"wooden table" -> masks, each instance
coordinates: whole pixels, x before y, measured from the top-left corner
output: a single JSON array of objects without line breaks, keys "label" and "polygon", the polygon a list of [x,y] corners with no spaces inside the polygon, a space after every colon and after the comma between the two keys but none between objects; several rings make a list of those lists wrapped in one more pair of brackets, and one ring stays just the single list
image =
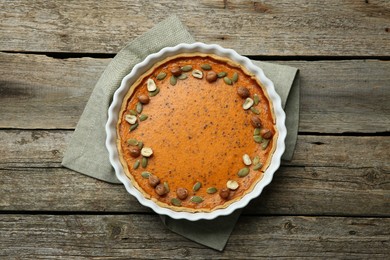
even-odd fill
[{"label": "wooden table", "polygon": [[[388,259],[390,252],[390,64],[390,0],[310,1],[224,1],[220,0],[178,1],[53,1],[1,0],[0,7],[0,239],[0,258],[82,258],[157,258],[200,259],[205,258],[220,259],[273,257],[350,258]],[[61,167],[60,162],[75,127],[92,90],[101,73],[120,48],[172,13],[176,13],[197,40],[234,49],[250,58],[298,67],[301,74],[301,108],[299,134],[294,160],[283,165],[263,194],[246,208],[222,253],[197,244],[167,230],[157,215],[142,206],[120,186],[104,183]]]}]

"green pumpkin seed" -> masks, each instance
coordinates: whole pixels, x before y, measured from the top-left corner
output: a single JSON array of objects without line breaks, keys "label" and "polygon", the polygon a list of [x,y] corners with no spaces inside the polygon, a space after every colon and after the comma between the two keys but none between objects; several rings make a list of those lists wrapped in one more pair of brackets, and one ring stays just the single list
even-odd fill
[{"label": "green pumpkin seed", "polygon": [[263,139],[262,138],[260,135],[257,135],[253,136],[254,141],[257,143],[261,143]]},{"label": "green pumpkin seed", "polygon": [[193,187],[193,190],[196,191],[197,191],[201,188],[202,184],[200,182],[196,182]]},{"label": "green pumpkin seed", "polygon": [[146,168],[148,164],[148,158],[144,157],[142,157],[142,161],[141,162],[142,168]]},{"label": "green pumpkin seed", "polygon": [[203,202],[203,198],[199,196],[195,196],[191,197],[190,201],[195,203],[199,203]]},{"label": "green pumpkin seed", "polygon": [[165,188],[167,193],[171,191],[170,190],[169,186],[167,182],[164,182],[163,184]]},{"label": "green pumpkin seed", "polygon": [[143,114],[139,116],[140,121],[144,121],[149,117],[147,115]]},{"label": "green pumpkin seed", "polygon": [[162,72],[158,74],[156,78],[158,80],[162,80],[168,75],[164,72]]},{"label": "green pumpkin seed", "polygon": [[127,142],[128,145],[137,146],[138,145],[138,141],[135,139],[128,139]]},{"label": "green pumpkin seed", "polygon": [[207,64],[202,64],[201,67],[203,70],[211,70],[211,65]]},{"label": "green pumpkin seed", "polygon": [[136,106],[136,110],[139,115],[142,111],[143,109],[143,107],[142,103],[138,102]]},{"label": "green pumpkin seed", "polygon": [[173,86],[175,86],[177,82],[177,78],[176,77],[172,75],[170,78],[170,84]]},{"label": "green pumpkin seed", "polygon": [[129,114],[133,115],[137,115],[137,112],[134,110],[129,110]]},{"label": "green pumpkin seed", "polygon": [[141,173],[141,176],[146,179],[148,179],[150,177],[151,173],[146,171],[145,171]]},{"label": "green pumpkin seed", "polygon": [[253,170],[257,170],[256,171],[262,168],[263,164],[262,166],[262,163],[256,163],[258,164],[254,165]]},{"label": "green pumpkin seed", "polygon": [[182,80],[189,78],[187,77],[189,76],[185,73],[182,73],[181,75],[177,77],[177,79]]},{"label": "green pumpkin seed", "polygon": [[217,189],[214,187],[210,187],[207,189],[207,193],[209,194],[213,194],[217,192]]},{"label": "green pumpkin seed", "polygon": [[270,139],[263,139],[262,144],[262,150],[265,150],[267,147],[269,143]]},{"label": "green pumpkin seed", "polygon": [[218,78],[222,78],[226,76],[228,74],[225,72],[219,72],[217,75]]},{"label": "green pumpkin seed", "polygon": [[260,160],[259,156],[255,156],[253,159],[253,165],[257,165],[260,161]]},{"label": "green pumpkin seed", "polygon": [[249,173],[249,168],[245,167],[245,168],[240,169],[238,173],[236,174],[240,177],[244,177],[248,175]]},{"label": "green pumpkin seed", "polygon": [[256,136],[256,135],[260,135],[261,129],[259,128],[255,128],[254,131],[253,135]]},{"label": "green pumpkin seed", "polygon": [[151,92],[149,92],[149,96],[152,97],[157,95],[160,91],[161,90],[157,87],[155,91]]},{"label": "green pumpkin seed", "polygon": [[140,164],[140,160],[136,160],[133,166],[134,171],[136,168],[137,170]]},{"label": "green pumpkin seed", "polygon": [[133,131],[137,128],[139,124],[137,123],[136,123],[132,125],[131,126],[129,130],[129,131]]},{"label": "green pumpkin seed", "polygon": [[250,109],[254,114],[259,115],[260,113],[258,109],[254,107],[251,107]]},{"label": "green pumpkin seed", "polygon": [[186,65],[182,67],[181,66],[181,71],[186,72],[188,72],[192,70],[192,66],[190,65]]},{"label": "green pumpkin seed", "polygon": [[236,72],[235,71],[232,77],[232,80],[234,83],[238,81],[238,73]]},{"label": "green pumpkin seed", "polygon": [[180,207],[181,205],[181,201],[180,200],[176,198],[172,198],[171,201],[172,205]]},{"label": "green pumpkin seed", "polygon": [[142,141],[138,141],[138,146],[141,150],[142,149],[144,145]]},{"label": "green pumpkin seed", "polygon": [[254,99],[254,104],[257,105],[258,105],[260,100],[258,95],[256,94],[254,94],[253,101]]},{"label": "green pumpkin seed", "polygon": [[227,77],[225,77],[223,78],[225,83],[229,85],[232,85],[232,80],[229,78]]}]

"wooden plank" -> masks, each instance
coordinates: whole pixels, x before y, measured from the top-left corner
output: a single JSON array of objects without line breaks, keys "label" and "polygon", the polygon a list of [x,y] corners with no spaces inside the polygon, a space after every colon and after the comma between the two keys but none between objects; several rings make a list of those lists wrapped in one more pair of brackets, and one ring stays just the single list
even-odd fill
[{"label": "wooden plank", "polygon": [[158,216],[150,215],[0,215],[0,257],[31,259],[66,257],[68,259],[95,259],[108,258],[112,259],[135,258],[153,259],[158,258],[203,259],[206,254],[209,259],[256,259],[264,257],[285,257],[358,258],[385,259],[390,253],[389,242],[390,218],[356,218],[300,217],[277,216],[273,217],[259,217],[241,216],[232,234],[225,249],[222,253],[197,244],[178,235],[166,229],[161,222]]},{"label": "wooden plank", "polygon": [[[273,215],[317,215],[360,216],[390,216],[390,171],[368,167],[359,169],[353,169],[334,167],[290,167],[284,166],[277,172],[272,182],[259,197],[251,202],[244,212],[250,214]],[[13,168],[9,169],[0,169],[0,211],[44,211],[51,212],[56,211],[87,212],[116,212],[139,213],[152,212],[148,209],[139,204],[134,197],[128,194],[122,185],[109,184],[83,175],[64,168]]]},{"label": "wooden plank", "polygon": [[390,36],[389,32],[390,12],[390,3],[386,0],[354,1],[329,1],[325,4],[319,0],[313,1],[297,0],[292,2],[279,0],[270,2],[229,0],[230,1],[208,0],[195,1],[187,0],[178,2],[167,0],[149,2],[127,1],[114,1],[92,2],[85,0],[56,2],[19,0],[15,1],[2,1],[0,5],[1,28],[0,50],[13,51],[54,52],[117,53],[125,44],[148,30],[160,21],[173,14],[177,14],[181,20],[198,41],[220,44],[225,47],[232,48],[245,55],[327,55],[378,56],[387,55],[390,51]]},{"label": "wooden plank", "polygon": [[[55,59],[41,55],[28,55],[0,53],[0,111],[0,127],[7,128],[17,128],[74,129],[94,86],[100,75],[111,59],[78,58],[74,59]],[[307,132],[335,133],[352,132],[372,133],[390,131],[390,105],[388,101],[390,97],[390,63],[377,60],[368,61],[360,60],[348,61],[271,61],[276,63],[294,66],[300,69],[301,81],[301,94],[300,131]]]},{"label": "wooden plank", "polygon": [[[327,136],[299,135],[293,161],[284,165],[297,166],[340,167],[347,168],[363,168],[372,167],[389,170],[390,166],[389,157],[390,159],[390,139],[386,136],[370,136],[366,137],[358,136]],[[48,130],[1,130],[0,135],[0,168],[13,167],[59,167],[66,147],[71,137],[72,131]]]}]

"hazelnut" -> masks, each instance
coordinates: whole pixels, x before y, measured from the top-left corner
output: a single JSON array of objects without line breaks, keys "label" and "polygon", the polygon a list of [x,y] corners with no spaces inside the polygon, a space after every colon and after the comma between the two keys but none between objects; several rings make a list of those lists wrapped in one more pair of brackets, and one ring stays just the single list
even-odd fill
[{"label": "hazelnut", "polygon": [[206,80],[211,83],[212,82],[216,81],[217,79],[217,74],[213,71],[209,71],[208,73],[207,71]]},{"label": "hazelnut", "polygon": [[181,187],[177,189],[176,193],[178,198],[182,200],[186,199],[188,195],[188,193],[187,189],[183,188],[181,188]]},{"label": "hazelnut", "polygon": [[157,176],[153,175],[150,175],[148,181],[149,179],[149,183],[152,187],[156,187],[160,182],[160,180]]},{"label": "hazelnut", "polygon": [[251,123],[254,128],[261,128],[261,121],[259,117],[255,116],[254,115],[251,119]]},{"label": "hazelnut", "polygon": [[237,92],[238,95],[242,98],[248,98],[250,95],[250,93],[248,89],[247,88],[240,86],[242,87],[238,87]]},{"label": "hazelnut", "polygon": [[171,71],[172,75],[178,77],[176,76],[180,76],[182,73],[182,71],[180,67],[176,66],[172,68]]},{"label": "hazelnut", "polygon": [[135,146],[132,146],[129,150],[130,155],[134,158],[136,158],[140,155],[140,151],[139,147]]},{"label": "hazelnut", "polygon": [[260,133],[262,137],[266,139],[270,139],[272,136],[272,132],[268,129],[264,128],[262,129],[261,129]]},{"label": "hazelnut", "polygon": [[158,184],[155,188],[155,192],[160,196],[162,196],[166,194],[167,192],[167,191],[166,187],[162,184]]},{"label": "hazelnut", "polygon": [[228,188],[224,188],[220,190],[219,194],[222,199],[227,199],[229,196],[230,192]]},{"label": "hazelnut", "polygon": [[138,99],[140,103],[144,104],[148,104],[150,101],[150,100],[149,96],[145,95],[142,95],[138,96]]}]

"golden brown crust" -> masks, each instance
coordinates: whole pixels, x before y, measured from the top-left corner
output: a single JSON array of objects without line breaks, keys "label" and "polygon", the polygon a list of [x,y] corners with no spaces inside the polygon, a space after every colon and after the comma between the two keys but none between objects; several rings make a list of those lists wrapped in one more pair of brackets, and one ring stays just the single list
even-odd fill
[{"label": "golden brown crust", "polygon": [[[162,202],[143,190],[129,169],[131,167],[127,162],[125,158],[125,153],[123,149],[120,137],[121,135],[120,130],[120,126],[123,122],[122,119],[128,108],[128,103],[137,87],[148,77],[154,73],[162,64],[165,64],[182,57],[210,57],[213,59],[224,62],[230,66],[240,69],[249,77],[256,81],[258,85],[262,90],[268,101],[270,110],[273,120],[275,120],[275,117],[272,104],[267,92],[265,90],[258,79],[242,66],[226,58],[221,57],[211,54],[194,53],[190,54],[182,54],[170,57],[154,65],[130,86],[129,90],[125,96],[122,103],[119,115],[119,119],[117,125],[117,145],[120,161],[126,174],[134,186],[144,197],[153,201],[160,206],[171,209],[175,211],[194,212],[210,212],[219,209],[225,208],[237,201],[247,194],[250,193],[262,178],[262,176],[250,185],[241,195],[226,201],[224,204],[211,208],[201,208],[179,207]],[[276,148],[276,144],[278,133],[274,127],[274,134],[270,146],[272,147],[266,160],[262,168],[263,173],[269,167],[274,151]]]}]

